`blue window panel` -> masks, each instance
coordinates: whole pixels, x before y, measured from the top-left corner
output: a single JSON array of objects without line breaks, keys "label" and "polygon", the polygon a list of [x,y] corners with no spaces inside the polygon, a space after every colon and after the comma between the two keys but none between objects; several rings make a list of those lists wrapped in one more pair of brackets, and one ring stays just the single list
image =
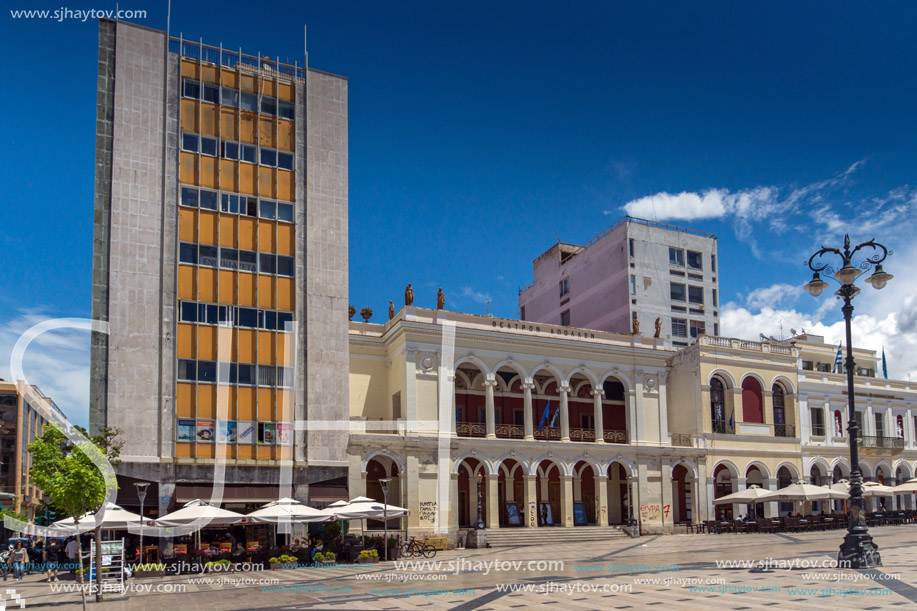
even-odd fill
[{"label": "blue window panel", "polygon": [[211,156],[216,156],[218,148],[217,141],[216,139],[209,138],[205,137],[201,137],[201,154]]},{"label": "blue window panel", "polygon": [[178,379],[185,381],[196,381],[197,377],[196,374],[196,361],[188,359],[178,359]]},{"label": "blue window panel", "polygon": [[216,363],[213,361],[202,361],[198,361],[198,381],[203,382],[216,382]]},{"label": "blue window panel", "polygon": [[198,135],[193,134],[182,133],[182,150],[190,152],[198,152]]},{"label": "blue window panel", "polygon": [[202,100],[208,102],[219,104],[220,92],[220,88],[214,85],[204,84],[203,87],[203,93]]},{"label": "blue window panel", "polygon": [[258,108],[258,95],[253,93],[241,92],[240,105],[241,109],[246,111],[257,112]]},{"label": "blue window panel", "polygon": [[205,209],[216,210],[218,209],[218,193],[214,191],[200,190],[200,207]]},{"label": "blue window panel", "polygon": [[238,326],[242,327],[257,328],[257,310],[252,308],[246,308],[240,307],[238,310]]},{"label": "blue window panel", "polygon": [[277,219],[283,221],[289,222],[293,222],[294,218],[294,208],[292,204],[278,202],[277,207]]},{"label": "blue window panel", "polygon": [[197,304],[194,302],[182,301],[180,305],[180,320],[183,322],[197,322]]},{"label": "blue window panel", "polygon": [[222,248],[220,250],[220,267],[226,269],[238,269],[238,252],[236,249]]},{"label": "blue window panel", "polygon": [[248,272],[257,273],[257,253],[251,251],[241,250],[239,252],[239,270]]},{"label": "blue window panel", "polygon": [[277,159],[277,167],[288,170],[293,170],[294,160],[294,155],[287,153],[278,152]]},{"label": "blue window panel", "polygon": [[250,163],[256,163],[257,155],[257,151],[256,147],[249,145],[241,144],[241,160]]},{"label": "blue window panel", "polygon": [[210,267],[217,267],[218,262],[217,249],[215,246],[203,245],[199,245],[199,265]]},{"label": "blue window panel", "polygon": [[237,107],[239,106],[239,92],[231,88],[223,87],[221,94],[221,103],[226,106]]},{"label": "blue window panel", "polygon": [[261,165],[269,166],[272,167],[276,166],[276,151],[269,149],[262,148],[260,154],[260,161]]},{"label": "blue window panel", "polygon": [[260,217],[263,218],[272,220],[276,218],[276,206],[275,202],[266,200],[260,200]]},{"label": "blue window panel", "polygon": [[239,197],[238,195],[222,193],[221,198],[221,212],[238,213],[239,209]]},{"label": "blue window panel", "polygon": [[[293,314],[286,312],[278,312],[278,329],[281,331],[286,331],[286,323],[292,323],[293,319]],[[292,329],[289,330],[292,331]]]},{"label": "blue window panel", "polygon": [[198,207],[198,190],[193,188],[187,187],[181,187],[181,205],[185,206],[194,207]]},{"label": "blue window panel", "polygon": [[254,385],[255,381],[255,366],[251,364],[238,363],[238,384],[243,385]]},{"label": "blue window panel", "polygon": [[223,143],[223,158],[235,160],[239,160],[239,144],[235,142],[225,141]]},{"label": "blue window panel", "polygon": [[269,254],[261,253],[259,256],[260,265],[259,268],[261,273],[274,274],[276,270],[276,258],[274,254]]},{"label": "blue window panel", "polygon": [[186,78],[183,82],[183,97],[195,99],[200,99],[200,83],[195,80]]},{"label": "blue window panel", "polygon": [[277,274],[281,276],[293,277],[294,275],[295,262],[293,257],[281,256],[277,256]]},{"label": "blue window panel", "polygon": [[292,120],[295,119],[295,108],[294,103],[280,100],[282,101],[278,101],[278,115],[282,118],[288,119]]},{"label": "blue window panel", "polygon": [[197,245],[188,243],[180,243],[180,262],[195,265],[197,264]]},{"label": "blue window panel", "polygon": [[264,96],[261,101],[261,112],[265,114],[273,115],[277,115],[277,101],[275,98]]}]

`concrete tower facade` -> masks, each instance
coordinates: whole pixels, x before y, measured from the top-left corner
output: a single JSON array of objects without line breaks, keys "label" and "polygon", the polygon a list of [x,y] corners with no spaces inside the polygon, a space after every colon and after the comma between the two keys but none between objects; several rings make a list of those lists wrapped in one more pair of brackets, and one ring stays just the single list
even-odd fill
[{"label": "concrete tower facade", "polygon": [[[241,503],[277,498],[279,482],[289,480],[294,496],[310,501],[309,484],[346,493],[349,347],[346,311],[348,300],[348,165],[347,80],[342,77],[256,55],[168,37],[166,33],[122,22],[100,21],[92,317],[108,322],[108,333],[93,334],[90,427],[112,426],[122,430],[122,491],[129,500],[133,479],[158,482],[159,509],[214,492],[215,465],[224,466],[224,499]],[[281,465],[292,465],[291,476],[281,476]]]}]

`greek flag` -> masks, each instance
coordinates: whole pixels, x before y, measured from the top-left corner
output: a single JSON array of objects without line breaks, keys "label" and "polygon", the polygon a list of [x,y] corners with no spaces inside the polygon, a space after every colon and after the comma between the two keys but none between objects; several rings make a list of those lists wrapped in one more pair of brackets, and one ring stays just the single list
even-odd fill
[{"label": "greek flag", "polygon": [[551,428],[554,428],[556,424],[560,409],[559,405],[552,418],[550,425]]},{"label": "greek flag", "polygon": [[837,351],[835,360],[834,365],[833,373],[842,373],[842,357],[841,344],[839,341],[839,345]]},{"label": "greek flag", "polygon": [[550,399],[546,406],[542,416],[540,420],[538,430],[539,432],[543,429],[548,418],[550,407]]}]

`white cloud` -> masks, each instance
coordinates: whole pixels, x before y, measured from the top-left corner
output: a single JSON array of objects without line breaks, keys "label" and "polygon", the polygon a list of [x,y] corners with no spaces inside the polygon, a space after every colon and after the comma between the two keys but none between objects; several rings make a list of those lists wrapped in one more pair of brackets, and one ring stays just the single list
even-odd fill
[{"label": "white cloud", "polygon": [[673,194],[663,192],[628,202],[624,207],[626,213],[630,216],[654,220],[671,219],[679,219],[690,220],[697,219],[718,218],[726,215],[726,207],[724,201],[724,195],[727,191],[714,189],[702,193],[684,192]]},{"label": "white cloud", "polygon": [[[42,334],[30,344],[24,356],[23,369],[29,382],[37,386],[61,408],[70,421],[84,426],[88,424],[90,346],[90,335],[89,331],[69,330],[55,330]],[[28,328],[51,318],[40,311],[21,310],[17,316],[0,325],[0,378],[10,381],[10,354],[17,340]]]},{"label": "white cloud", "polygon": [[489,293],[484,293],[476,290],[469,286],[464,286],[461,293],[462,297],[469,298],[478,303],[485,304],[493,301]]},{"label": "white cloud", "polygon": [[763,287],[750,291],[745,298],[746,305],[753,308],[760,309],[766,307],[775,307],[783,303],[792,302],[803,294],[801,287],[788,284],[775,284],[768,287]]}]

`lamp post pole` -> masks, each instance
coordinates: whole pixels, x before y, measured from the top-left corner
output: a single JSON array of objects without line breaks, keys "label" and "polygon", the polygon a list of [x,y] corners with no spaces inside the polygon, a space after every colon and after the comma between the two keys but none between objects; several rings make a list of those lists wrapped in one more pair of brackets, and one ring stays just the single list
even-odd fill
[{"label": "lamp post pole", "polygon": [[140,544],[139,548],[140,554],[140,563],[143,564],[143,542],[144,502],[148,486],[151,485],[147,482],[135,482],[134,485],[135,486],[140,503],[141,509],[140,513],[141,517],[140,524]]},{"label": "lamp post pole", "polygon": [[386,562],[388,559],[388,548],[387,525],[387,490],[391,478],[383,478],[379,480],[379,482],[382,488],[383,494],[383,507],[384,529],[384,558]]},{"label": "lamp post pole", "polygon": [[[855,415],[855,396],[854,381],[855,363],[852,351],[851,319],[853,310],[852,300],[861,290],[853,284],[862,273],[874,266],[876,271],[865,281],[877,289],[882,289],[893,276],[883,271],[881,264],[891,252],[884,246],[872,240],[862,243],[851,249],[849,234],[845,236],[843,251],[833,248],[823,247],[812,255],[807,263],[813,274],[812,280],[804,286],[814,298],[830,285],[819,277],[822,271],[833,276],[842,286],[835,294],[843,301],[842,312],[844,316],[847,347],[845,364],[847,380],[849,449],[851,462],[849,516],[848,530],[838,553],[839,566],[848,566],[852,568],[864,568],[882,566],[880,554],[868,530],[865,517],[862,478],[858,458],[858,439],[860,431]],[[871,248],[875,252],[856,267],[851,263],[855,254],[862,248]],[[815,260],[829,254],[839,257],[844,265],[836,271],[831,265]]]}]

